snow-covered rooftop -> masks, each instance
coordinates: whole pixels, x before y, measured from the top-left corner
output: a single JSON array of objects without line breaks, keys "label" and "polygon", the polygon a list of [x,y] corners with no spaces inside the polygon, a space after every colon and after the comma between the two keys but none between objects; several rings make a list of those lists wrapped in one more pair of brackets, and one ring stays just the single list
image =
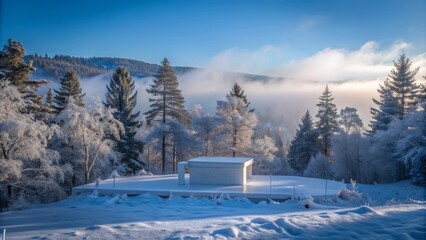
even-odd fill
[{"label": "snow-covered rooftop", "polygon": [[240,157],[198,157],[190,160],[187,162],[205,162],[212,163],[210,162],[225,163],[241,163],[241,164],[249,161],[253,159],[252,158]]}]

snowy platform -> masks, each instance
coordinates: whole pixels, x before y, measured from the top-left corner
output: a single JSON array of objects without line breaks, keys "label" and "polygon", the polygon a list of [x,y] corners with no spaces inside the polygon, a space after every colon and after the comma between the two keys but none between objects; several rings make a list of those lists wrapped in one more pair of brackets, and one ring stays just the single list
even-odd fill
[{"label": "snowy platform", "polygon": [[[246,185],[215,185],[189,184],[189,174],[185,176],[186,185],[177,185],[178,179],[176,174],[170,175],[159,175],[137,176],[116,178],[115,187],[112,179],[101,181],[97,189],[100,194],[121,194],[136,195],[149,193],[163,197],[167,197],[171,195],[187,197],[192,195],[196,197],[213,197],[225,193],[232,197],[246,197],[250,199],[266,199],[283,200],[291,198],[294,194],[308,194],[312,196],[325,196],[325,191],[326,181],[321,179],[297,177],[295,176],[274,176],[254,175],[248,178]],[[327,195],[334,195],[345,187],[344,183],[328,180]],[[91,183],[73,188],[73,194],[95,191],[95,184]]]}]

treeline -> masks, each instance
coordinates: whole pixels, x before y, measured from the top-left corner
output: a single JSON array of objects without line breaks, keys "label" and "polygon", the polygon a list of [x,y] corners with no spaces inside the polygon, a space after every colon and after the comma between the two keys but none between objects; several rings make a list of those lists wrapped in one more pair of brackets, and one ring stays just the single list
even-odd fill
[{"label": "treeline", "polygon": [[0,142],[2,155],[0,157],[0,202],[2,207],[12,206],[19,207],[25,203],[48,202],[61,199],[70,194],[72,187],[108,177],[114,170],[124,175],[144,174],[147,170],[156,173],[175,173],[177,162],[201,155],[218,156],[256,156],[255,172],[259,173],[279,170],[280,159],[276,157],[277,148],[275,142],[271,137],[264,135],[254,138],[254,133],[257,122],[257,118],[240,86],[236,83],[227,96],[227,101],[218,101],[218,114],[214,116],[202,112],[199,105],[190,112],[184,108],[185,101],[180,89],[175,72],[165,58],[147,92],[150,96],[150,110],[141,116],[139,112],[134,112],[138,94],[135,90],[134,81],[126,68],[118,66],[112,75],[104,100],[87,102],[78,75],[73,69],[67,69],[60,79],[60,86],[56,89],[50,89],[45,96],[39,95],[37,91],[47,81],[32,81],[29,76],[36,70],[31,63],[24,60],[25,52],[21,42],[9,40],[1,52],[0,70],[0,112]]},{"label": "treeline", "polygon": [[379,90],[381,99],[375,100],[377,108],[372,109],[373,119],[368,135],[363,133],[363,124],[355,108],[347,107],[338,112],[330,89],[326,87],[317,104],[316,122],[308,111],[304,116],[295,136],[290,145],[286,146],[281,128],[267,122],[251,108],[249,99],[240,85],[235,83],[228,93],[224,92],[225,101],[217,101],[216,113],[212,115],[202,111],[199,104],[189,111],[184,107],[185,101],[174,70],[167,59],[163,60],[147,90],[150,104],[147,112],[143,114],[134,111],[138,96],[131,74],[127,68],[118,65],[113,72],[103,101],[87,101],[81,88],[78,72],[68,67],[60,77],[59,89],[50,89],[46,96],[38,95],[37,89],[48,82],[30,80],[30,74],[36,70],[31,63],[24,60],[25,53],[22,43],[10,40],[0,53],[0,148],[0,202],[2,207],[12,206],[18,207],[26,203],[55,201],[66,197],[74,186],[107,178],[114,170],[124,175],[145,174],[149,171],[158,174],[175,173],[177,163],[198,156],[250,156],[254,158],[253,174],[291,174],[349,180],[354,179],[360,182],[384,182],[410,178],[415,183],[425,185],[425,138],[426,134],[425,97],[425,86],[417,84],[414,80],[417,70],[410,71],[410,61],[403,54],[396,64],[387,81]]},{"label": "treeline", "polygon": [[411,62],[404,54],[394,63],[394,67],[387,78],[378,90],[380,94],[379,99],[372,99],[376,107],[371,108],[372,120],[369,125],[370,129],[364,132],[363,124],[355,108],[347,107],[338,112],[331,92],[327,86],[319,100],[315,123],[309,112],[304,115],[294,138],[291,143],[287,160],[297,174],[312,177],[342,179],[348,182],[352,179],[362,183],[382,183],[410,179],[413,183],[426,186],[426,176],[426,85],[415,82],[415,77],[419,69],[411,69]]},{"label": "treeline", "polygon": [[[32,61],[34,67],[43,71],[41,74],[49,78],[58,79],[64,75],[67,70],[72,69],[77,73],[79,77],[87,78],[106,73],[112,73],[118,66],[123,66],[134,76],[140,77],[149,76],[153,76],[159,68],[159,65],[146,63],[141,61],[111,57],[90,57],[92,58],[75,57],[64,55],[57,55],[50,57],[46,55],[42,56],[37,54],[24,56],[24,60],[27,62]],[[182,68],[181,71],[183,71],[187,68]]]}]

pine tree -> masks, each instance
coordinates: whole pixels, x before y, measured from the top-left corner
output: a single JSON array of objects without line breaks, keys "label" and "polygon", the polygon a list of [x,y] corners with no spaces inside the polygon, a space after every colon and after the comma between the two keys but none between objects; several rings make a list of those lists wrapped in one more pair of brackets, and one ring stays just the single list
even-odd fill
[{"label": "pine tree", "polygon": [[389,86],[389,81],[387,78],[383,85],[379,85],[380,88],[378,90],[379,94],[379,101],[373,98],[373,102],[379,107],[377,108],[370,108],[370,112],[372,115],[372,119],[369,125],[372,129],[368,131],[369,135],[374,135],[378,131],[386,131],[393,118],[397,117],[400,112],[400,106],[396,98],[393,96],[392,91]]},{"label": "pine tree", "polygon": [[321,101],[317,105],[319,109],[316,116],[318,119],[317,123],[316,123],[319,136],[321,152],[326,156],[330,156],[331,144],[331,137],[334,133],[339,131],[339,126],[337,122],[338,115],[336,106],[333,102],[334,98],[333,99],[332,94],[327,85],[325,90],[322,95],[319,99]]},{"label": "pine tree", "polygon": [[53,108],[53,92],[52,88],[49,88],[48,92],[46,96],[46,104],[51,108]]},{"label": "pine tree", "polygon": [[[418,95],[417,100],[418,103],[422,103],[426,102],[426,83],[420,83],[419,87],[419,91]],[[424,80],[426,80],[426,76],[423,76]]]},{"label": "pine tree", "polygon": [[401,120],[406,113],[415,106],[417,94],[419,90],[419,86],[415,82],[415,76],[419,70],[419,68],[417,68],[412,71],[410,69],[412,63],[409,58],[406,57],[405,54],[401,54],[397,62],[394,62],[394,67],[389,75],[390,80],[389,83],[389,88],[393,91],[394,95],[398,101],[400,108],[398,116]]},{"label": "pine tree", "polygon": [[40,111],[38,112],[48,111],[48,107],[42,102],[43,96],[37,94],[37,89],[49,82],[47,81],[36,81],[30,80],[30,74],[36,70],[32,65],[32,62],[27,64],[24,60],[25,52],[21,42],[15,41],[9,38],[7,45],[4,46],[2,51],[0,51],[0,68],[3,72],[3,80],[7,80],[15,86],[16,86],[19,91],[27,102],[27,110],[30,111]]},{"label": "pine tree", "polygon": [[[162,65],[156,74],[153,82],[147,92],[154,97],[149,98],[150,106],[151,110],[145,113],[148,126],[157,123],[165,125],[169,121],[175,119],[182,123],[186,126],[190,126],[191,120],[189,114],[185,109],[184,106],[185,101],[180,89],[178,89],[178,83],[177,78],[168,60],[164,58]],[[165,173],[166,157],[166,137],[163,133],[162,140],[162,172]]]},{"label": "pine tree", "polygon": [[[232,88],[229,94],[226,95],[226,98],[229,99],[232,97],[236,97],[242,99],[245,104],[246,109],[248,109],[250,104],[250,103],[247,99],[247,97],[244,92],[244,91],[238,83],[235,83]],[[248,111],[252,112],[256,109],[251,109]]]},{"label": "pine tree", "polygon": [[59,90],[54,90],[56,94],[53,101],[54,103],[53,107],[57,113],[58,113],[65,109],[69,101],[69,98],[73,98],[75,105],[83,107],[84,105],[84,98],[85,94],[82,94],[82,89],[81,89],[79,80],[74,70],[68,70],[61,79],[60,82],[61,85]]},{"label": "pine tree", "polygon": [[311,158],[315,156],[318,151],[318,145],[317,134],[314,128],[313,120],[308,110],[305,115],[302,117],[301,124],[299,124],[299,128],[296,132],[295,138],[291,142],[288,157],[288,161],[291,167],[297,171],[302,174],[308,165]]},{"label": "pine tree", "polygon": [[117,144],[118,151],[122,154],[122,162],[128,166],[133,173],[141,169],[143,162],[139,160],[139,153],[141,153],[143,148],[143,143],[135,139],[136,129],[141,126],[141,122],[137,120],[140,112],[132,113],[137,103],[137,91],[134,91],[134,82],[129,73],[124,67],[118,67],[112,77],[110,83],[107,87],[106,99],[104,105],[107,107],[116,109],[113,116],[122,123],[125,130],[125,134],[120,134],[121,138]]}]

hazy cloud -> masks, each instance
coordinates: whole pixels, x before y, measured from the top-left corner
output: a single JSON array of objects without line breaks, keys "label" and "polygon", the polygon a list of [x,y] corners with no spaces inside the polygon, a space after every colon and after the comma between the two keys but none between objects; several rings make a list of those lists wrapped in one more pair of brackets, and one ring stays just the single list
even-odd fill
[{"label": "hazy cloud", "polygon": [[[254,107],[260,112],[267,112],[275,117],[280,117],[288,129],[295,129],[305,111],[310,110],[314,116],[317,110],[316,104],[327,83],[332,91],[339,109],[349,106],[357,108],[366,128],[370,118],[370,109],[373,97],[377,97],[377,87],[386,78],[393,66],[393,60],[397,59],[402,52],[410,48],[410,44],[402,41],[396,42],[386,49],[381,49],[377,42],[371,41],[364,44],[358,49],[351,51],[344,49],[337,49],[327,48],[311,56],[285,64],[281,64],[268,70],[264,69],[265,75],[281,77],[284,79],[265,82],[257,81],[250,81],[241,76],[230,75],[222,70],[229,70],[245,72],[255,69],[257,61],[261,67],[272,62],[267,60],[269,55],[276,59],[278,54],[285,54],[280,50],[271,46],[267,46],[252,52],[232,49],[223,52],[214,57],[207,68],[195,70],[179,77],[181,86],[189,108],[196,103],[200,103],[206,111],[214,112],[216,100],[224,98],[236,81],[243,87]],[[425,53],[409,57],[413,60],[413,67],[421,67],[418,78],[425,74],[426,62]]]},{"label": "hazy cloud", "polygon": [[[309,109],[314,116],[317,110],[316,104],[327,83],[332,91],[339,110],[347,106],[357,108],[366,128],[370,117],[369,109],[372,105],[372,98],[377,96],[378,85],[386,78],[393,66],[392,61],[397,59],[402,51],[409,48],[410,44],[400,41],[395,43],[387,49],[381,49],[376,42],[370,41],[353,51],[328,48],[304,59],[296,60],[267,69],[283,52],[278,48],[271,46],[266,46],[251,52],[247,50],[235,49],[230,49],[219,54],[212,59],[206,68],[194,70],[178,77],[179,83],[186,101],[186,106],[189,110],[196,104],[201,104],[204,111],[215,113],[217,100],[223,100],[235,82],[239,83],[243,88],[257,113],[265,113],[281,122],[283,128],[289,129],[289,134],[293,134],[303,114]],[[109,83],[110,75],[102,75],[97,77],[82,80],[82,87],[89,97],[94,96],[104,97],[106,89],[105,85]],[[143,113],[149,109],[148,94],[145,92],[153,78],[135,78],[135,86],[138,93],[138,102],[137,109]],[[263,71],[266,75],[283,77],[283,80],[257,81],[246,79],[244,75],[227,72],[226,70],[234,72],[254,72]],[[409,56],[413,62],[413,67],[422,67],[416,79],[426,74],[426,52],[413,56]]]},{"label": "hazy cloud", "polygon": [[218,54],[211,59],[205,68],[213,70],[250,73],[255,74],[266,74],[265,69],[267,69],[278,60],[279,60],[283,53],[280,48],[269,45],[266,45],[254,51],[250,51],[245,49],[234,48],[226,50]]}]

